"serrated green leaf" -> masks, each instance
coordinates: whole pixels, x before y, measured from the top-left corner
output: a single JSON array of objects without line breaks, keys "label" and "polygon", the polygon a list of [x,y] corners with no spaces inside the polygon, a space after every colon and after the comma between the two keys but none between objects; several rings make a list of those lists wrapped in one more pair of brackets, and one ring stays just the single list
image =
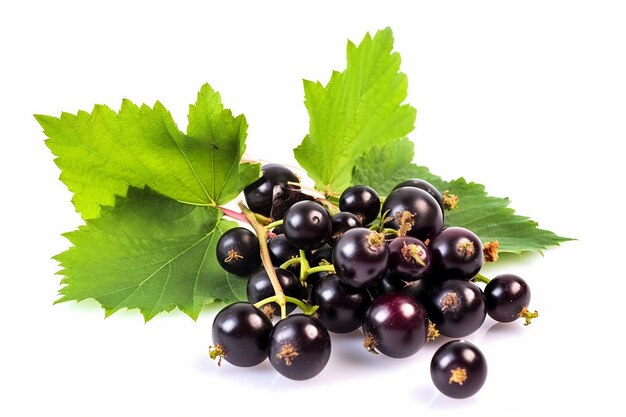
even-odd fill
[{"label": "serrated green leaf", "polygon": [[301,144],[293,151],[297,160],[315,182],[317,188],[329,194],[338,194],[350,185],[353,167],[358,157],[376,145],[383,145],[403,137],[413,130],[416,112],[409,104],[402,104],[406,98],[408,84],[406,75],[399,72],[400,58],[398,53],[393,52],[393,35],[390,28],[377,32],[373,39],[368,33],[358,47],[348,41],[347,54],[347,69],[343,72],[334,72],[327,86],[309,81],[304,82],[306,105],[310,118],[310,131]]},{"label": "serrated green leaf", "polygon": [[164,106],[158,102],[152,108],[146,105],[138,106],[125,99],[118,114],[105,106],[95,106],[92,113],[80,112],[76,115],[64,113],[58,118],[40,115],[35,116],[49,138],[45,143],[57,157],[55,161],[62,172],[60,178],[74,194],[73,203],[85,220],[98,217],[101,206],[113,206],[116,196],[125,196],[129,186],[141,188],[146,186],[175,200],[191,204],[215,206],[229,201],[261,174],[259,164],[239,164],[244,151],[247,125],[243,116],[234,117],[230,110],[224,109],[219,95],[206,83],[200,90],[195,105],[190,106],[188,135],[181,132]]},{"label": "serrated green leaf", "polygon": [[54,258],[60,262],[62,269],[58,274],[63,275],[60,302],[92,298],[97,300],[106,311],[107,316],[123,308],[140,310],[147,322],[160,312],[178,308],[195,320],[203,305],[216,299],[231,301],[246,298],[246,280],[228,273],[220,267],[215,256],[217,241],[225,230],[235,227],[236,223],[223,220],[217,208],[187,205],[170,199],[148,189],[129,188],[127,198],[119,198],[116,207],[103,207],[100,218],[88,220],[78,230],[65,234],[73,246]]},{"label": "serrated green leaf", "polygon": [[353,183],[370,185],[382,195],[387,195],[397,183],[410,178],[420,178],[429,182],[442,192],[447,191],[459,197],[458,209],[446,211],[446,224],[452,226],[461,226],[473,231],[485,242],[498,240],[500,252],[510,252],[519,254],[529,251],[541,253],[546,249],[572,239],[559,236],[549,231],[538,228],[538,223],[527,217],[517,215],[513,209],[509,207],[510,199],[488,196],[483,185],[467,181],[462,178],[451,181],[446,181],[430,172],[427,168],[415,165],[411,162],[414,154],[413,145],[409,140],[404,139],[373,149],[365,156],[358,160],[354,170]]}]

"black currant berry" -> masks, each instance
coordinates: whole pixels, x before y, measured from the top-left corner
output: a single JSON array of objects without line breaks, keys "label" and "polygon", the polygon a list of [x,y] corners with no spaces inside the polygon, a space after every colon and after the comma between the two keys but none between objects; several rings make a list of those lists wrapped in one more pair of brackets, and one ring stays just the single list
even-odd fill
[{"label": "black currant berry", "polygon": [[432,359],[430,369],[432,379],[438,390],[447,396],[458,399],[470,397],[479,391],[485,382],[487,375],[487,365],[485,357],[479,349],[474,345],[466,341],[460,340],[449,342],[441,346],[435,353]]},{"label": "black currant berry", "polygon": [[389,244],[389,269],[403,276],[403,280],[408,281],[415,281],[421,278],[427,274],[431,267],[431,258],[429,249],[423,242],[418,239],[407,236],[394,238]]},{"label": "black currant berry", "polygon": [[358,227],[362,227],[362,223],[360,218],[354,214],[347,212],[339,212],[332,216],[331,221],[331,234],[329,243],[334,245],[339,238],[348,230]]},{"label": "black currant berry", "polygon": [[387,270],[389,251],[383,235],[365,228],[355,228],[347,231],[343,235],[337,242],[333,251],[333,264],[337,274],[342,280],[346,284],[355,288],[361,288],[370,287],[376,284],[382,277]]},{"label": "black currant berry", "polygon": [[364,226],[372,222],[378,217],[380,210],[380,199],[375,190],[368,186],[362,185],[356,185],[345,190],[340,196],[339,207],[342,212],[349,212],[358,216]]},{"label": "black currant berry", "polygon": [[450,337],[463,337],[473,333],[482,325],[486,316],[486,308],[483,294],[480,288],[474,284],[463,280],[447,280],[436,284],[429,291],[424,303],[429,319],[434,323],[441,334]]},{"label": "black currant berry", "polygon": [[363,320],[363,330],[365,337],[364,346],[369,350],[375,353],[379,352],[394,358],[404,358],[413,355],[426,343],[428,334],[428,317],[423,307],[412,298],[407,295],[399,293],[388,293],[374,299]]},{"label": "black currant berry", "polygon": [[322,323],[313,317],[301,314],[294,314],[283,319],[276,324],[270,336],[270,342],[268,350],[268,356],[271,364],[281,375],[294,380],[304,380],[312,378],[321,372],[328,362],[331,351],[331,342],[329,333]]},{"label": "black currant berry", "polygon": [[330,332],[339,333],[347,333],[358,329],[371,302],[370,296],[366,289],[357,289],[346,286],[335,274],[330,274],[321,280],[318,284],[314,286],[311,296],[311,304],[320,306],[317,311],[318,318]]},{"label": "black currant berry", "polygon": [[278,164],[267,164],[262,166],[262,176],[251,184],[244,188],[244,194],[247,205],[254,212],[269,217],[271,213],[274,187],[277,185],[288,186],[288,182],[299,182],[298,178],[290,169]]},{"label": "black currant berry", "polygon": [[261,264],[259,242],[257,236],[251,231],[242,227],[238,227],[228,230],[222,235],[218,241],[216,248],[216,254],[218,262],[226,271],[236,275],[243,276],[248,275],[258,269]]},{"label": "black currant berry", "polygon": [[467,229],[459,227],[450,227],[441,231],[438,235],[434,237],[429,245],[431,253],[433,265],[433,273],[440,279],[461,279],[469,281],[479,272],[482,267],[484,261],[483,246],[481,241],[474,233]]},{"label": "black currant berry", "polygon": [[[247,284],[247,293],[248,301],[253,304],[275,295],[273,287],[265,269],[261,269],[250,277]],[[299,279],[292,273],[286,270],[275,267],[276,275],[285,295],[299,299],[303,299],[305,295],[304,288]],[[274,312],[280,312],[280,308],[277,303],[273,302],[268,304]],[[287,303],[286,308],[288,314],[295,309],[294,303]]]},{"label": "black currant berry", "polygon": [[214,345],[209,351],[212,358],[219,357],[234,365],[242,367],[248,367],[256,365],[264,361],[267,356],[267,350],[272,329],[272,324],[268,317],[250,303],[238,302],[227,306],[220,311],[215,318],[212,327],[212,337]]},{"label": "black currant berry", "polygon": [[421,189],[427,192],[436,200],[440,207],[443,212],[444,209],[443,198],[439,190],[434,187],[433,185],[426,181],[421,179],[410,179],[397,184],[394,188],[394,190],[403,187],[413,187]]},{"label": "black currant berry", "polygon": [[501,322],[511,322],[521,317],[525,317],[525,313],[530,302],[531,293],[528,284],[519,276],[511,274],[503,274],[492,279],[487,285],[484,290],[485,300],[488,314],[495,320]]},{"label": "black currant berry", "polygon": [[381,212],[392,219],[385,223],[385,226],[406,232],[406,235],[414,237],[423,241],[432,237],[440,231],[443,226],[443,213],[436,200],[427,192],[421,189],[413,187],[401,187],[391,192],[384,202]]},{"label": "black currant berry", "polygon": [[332,263],[332,252],[333,248],[328,245],[324,245],[324,246],[318,249],[312,254],[310,258],[309,265],[312,267],[316,266],[325,265]]},{"label": "black currant berry", "polygon": [[439,282],[433,280],[429,277],[425,277],[421,279],[413,282],[408,282],[401,292],[405,294],[410,296],[425,307],[427,305],[431,291],[438,286]]},{"label": "black currant berry", "polygon": [[[278,266],[293,258],[299,257],[299,249],[289,242],[284,234],[278,234],[267,241],[271,260],[273,265]],[[297,263],[287,269],[297,274],[299,271],[299,264]]]},{"label": "black currant berry", "polygon": [[379,281],[372,287],[368,288],[368,290],[373,297],[393,292],[402,292],[403,288],[408,284],[403,280],[403,276],[391,271],[387,271],[387,272],[380,281]]},{"label": "black currant berry", "polygon": [[322,247],[330,237],[331,229],[331,221],[330,216],[325,208],[316,202],[308,201],[302,201],[293,205],[285,214],[283,226],[285,235],[290,242],[299,249],[308,250],[314,250]]}]

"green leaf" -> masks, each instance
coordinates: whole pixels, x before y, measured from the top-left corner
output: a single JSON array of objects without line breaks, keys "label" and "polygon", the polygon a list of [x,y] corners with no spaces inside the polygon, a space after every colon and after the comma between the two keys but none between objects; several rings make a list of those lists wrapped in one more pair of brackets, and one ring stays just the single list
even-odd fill
[{"label": "green leaf", "polygon": [[377,32],[373,39],[368,33],[358,47],[348,41],[347,54],[347,69],[343,72],[334,72],[327,86],[309,81],[304,82],[306,105],[310,118],[310,131],[301,144],[293,151],[297,160],[315,182],[317,188],[330,195],[340,193],[351,184],[352,169],[358,157],[376,145],[383,145],[403,137],[413,130],[416,112],[409,104],[402,104],[406,98],[408,84],[406,75],[399,72],[400,54],[392,52],[394,39],[390,28]]},{"label": "green leaf", "polygon": [[485,242],[498,240],[500,252],[510,252],[519,254],[529,251],[541,253],[547,248],[572,239],[559,236],[549,231],[538,228],[538,223],[526,217],[518,215],[509,207],[510,199],[488,196],[483,185],[467,181],[462,178],[451,181],[446,181],[430,172],[427,168],[415,165],[411,162],[414,154],[412,142],[405,139],[388,144],[380,148],[374,148],[365,156],[358,160],[354,170],[353,184],[368,184],[382,195],[387,195],[397,183],[410,178],[420,178],[429,182],[441,191],[447,191],[459,197],[458,209],[446,211],[446,224],[450,226],[461,226],[473,231]]},{"label": "green leaf", "polygon": [[260,176],[259,164],[239,164],[245,148],[247,124],[243,116],[234,117],[231,111],[223,108],[220,96],[206,83],[200,90],[195,105],[190,106],[187,136],[181,132],[164,106],[158,102],[152,108],[146,105],[138,106],[125,99],[118,114],[105,106],[97,105],[90,114],[82,111],[75,115],[64,113],[58,118],[40,115],[35,116],[49,138],[46,143],[56,157],[55,161],[61,170],[61,179],[74,194],[73,203],[84,219],[99,217],[101,206],[114,206],[116,196],[125,196],[129,186],[141,188],[146,186],[173,199],[190,204],[214,206],[230,201],[248,184]]},{"label": "green leaf", "polygon": [[214,300],[234,301],[246,298],[246,280],[228,273],[220,267],[215,256],[217,241],[225,230],[235,227],[236,223],[221,219],[221,213],[217,208],[187,205],[177,202],[148,189],[129,188],[127,198],[119,198],[116,207],[103,207],[100,218],[89,220],[76,231],[64,234],[74,246],[54,258],[60,262],[62,269],[58,274],[63,275],[60,302],[94,298],[105,308],[107,316],[123,308],[140,310],[147,322],[160,312],[169,311],[177,307],[195,320],[203,305]]}]

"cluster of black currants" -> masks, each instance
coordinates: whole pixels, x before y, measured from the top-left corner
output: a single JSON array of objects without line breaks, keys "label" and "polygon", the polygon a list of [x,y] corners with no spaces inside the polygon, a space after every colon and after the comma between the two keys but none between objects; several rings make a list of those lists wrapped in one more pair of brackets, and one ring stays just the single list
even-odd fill
[{"label": "cluster of black currants", "polygon": [[[501,275],[491,280],[479,274],[485,260],[497,258],[497,242],[483,244],[475,234],[465,228],[445,226],[444,213],[456,203],[455,197],[439,191],[425,180],[413,179],[399,183],[383,201],[370,186],[359,185],[348,188],[339,196],[338,207],[325,199],[315,199],[300,190],[298,177],[282,165],[270,164],[263,167],[263,176],[244,190],[247,206],[240,204],[256,233],[242,227],[228,230],[217,243],[217,258],[224,269],[234,274],[248,277],[247,290],[248,301],[231,304],[220,311],[213,322],[213,344],[210,354],[238,366],[255,366],[267,358],[277,371],[288,378],[302,380],[314,377],[324,368],[330,356],[331,344],[329,332],[346,333],[362,328],[365,349],[395,358],[408,358],[440,334],[453,338],[467,337],[480,327],[488,314],[497,321],[510,322],[522,317],[528,321],[538,313],[529,312],[530,291],[526,282],[516,275]],[[431,376],[438,389],[448,396],[459,398],[471,396],[481,388],[487,375],[486,361],[479,349],[469,342],[457,340],[446,343],[437,350],[431,363]],[[475,281],[488,282],[483,291]],[[273,316],[279,314],[281,319],[273,325]],[[303,313],[290,314],[298,306]]]}]

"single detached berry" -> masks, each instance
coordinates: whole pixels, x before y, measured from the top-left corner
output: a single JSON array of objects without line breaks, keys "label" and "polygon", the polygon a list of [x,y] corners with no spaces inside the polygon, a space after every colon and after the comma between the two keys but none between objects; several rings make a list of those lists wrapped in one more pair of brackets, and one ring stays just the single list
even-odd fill
[{"label": "single detached berry", "polygon": [[464,337],[476,331],[484,322],[486,315],[486,308],[483,293],[477,285],[463,280],[447,280],[436,284],[428,292],[424,304],[430,320],[434,323],[441,334],[450,337]]},{"label": "single detached berry", "polygon": [[499,322],[511,322],[521,317],[526,319],[526,324],[530,323],[530,319],[537,316],[537,313],[532,313],[527,309],[530,302],[531,295],[529,287],[525,280],[516,275],[510,274],[503,274],[492,279],[485,288],[484,292],[487,310],[490,317]]},{"label": "single detached berry", "polygon": [[438,235],[434,237],[429,245],[433,262],[433,272],[439,279],[461,279],[469,281],[479,272],[482,267],[484,261],[483,246],[481,241],[474,233],[467,229],[459,227],[450,227],[441,231]]},{"label": "single detached berry", "polygon": [[313,317],[301,314],[293,314],[278,322],[271,333],[268,355],[271,364],[281,375],[294,380],[304,380],[312,378],[320,373],[326,365],[329,359],[331,351],[331,342],[329,333],[322,323]]},{"label": "single detached berry", "polygon": [[331,221],[330,216],[325,208],[316,202],[308,201],[301,201],[289,208],[285,214],[283,226],[285,235],[290,242],[299,249],[308,250],[314,250],[322,247],[330,237],[331,229]]},{"label": "single detached berry", "polygon": [[337,274],[345,284],[355,288],[361,288],[370,287],[374,285],[380,280],[387,270],[389,251],[383,235],[365,228],[356,228],[346,231],[341,238],[337,241],[333,251],[333,264]]},{"label": "single detached berry", "polygon": [[234,365],[242,367],[249,367],[262,363],[267,357],[267,350],[273,326],[268,317],[250,303],[238,302],[227,306],[220,311],[215,318],[212,327],[212,337],[214,345],[210,350],[210,357],[223,359]]},{"label": "single detached berry", "polygon": [[447,396],[458,399],[470,397],[478,392],[485,382],[487,375],[487,364],[484,355],[474,344],[461,340],[449,342],[441,346],[435,353],[432,359],[430,369],[432,379],[438,390]]},{"label": "single detached berry", "polygon": [[405,281],[415,281],[423,277],[429,272],[431,265],[431,258],[429,249],[423,242],[418,239],[407,236],[394,238],[389,244],[389,269],[401,275]]},{"label": "single detached berry", "polygon": [[[248,301],[253,304],[275,295],[274,290],[266,270],[262,268],[250,277],[247,284],[247,293]],[[274,267],[276,274],[285,295],[295,298],[300,299],[304,298],[305,292],[300,280],[292,273],[284,269]],[[281,312],[278,303],[272,302],[263,306],[271,312]],[[286,308],[288,314],[295,309],[294,303],[287,303]]]},{"label": "single detached berry", "polygon": [[409,179],[397,184],[394,188],[394,190],[405,186],[409,187],[413,187],[421,189],[429,193],[436,200],[440,207],[442,211],[444,210],[443,197],[439,190],[434,187],[433,185],[426,181],[421,179]]},{"label": "single detached berry", "polygon": [[254,233],[247,229],[242,227],[236,227],[225,232],[218,241],[216,249],[216,254],[218,262],[226,271],[239,276],[246,276],[258,269],[261,264],[259,242],[257,237]]},{"label": "single detached berry", "polygon": [[364,346],[373,353],[381,353],[394,358],[404,358],[413,355],[426,343],[428,335],[428,318],[425,309],[413,299],[407,295],[399,293],[388,293],[374,299],[363,320],[363,330],[365,337]]},{"label": "single detached berry", "polygon": [[378,217],[380,210],[380,199],[375,190],[368,186],[362,185],[356,185],[345,190],[340,196],[339,207],[342,212],[349,212],[357,215],[360,219],[363,225],[367,225],[372,222]]},{"label": "single detached berry", "polygon": [[[299,179],[290,169],[278,164],[267,164],[262,166],[262,176],[251,184],[244,188],[244,194],[247,205],[254,212],[269,217],[271,213],[274,187],[278,185],[283,186],[288,186],[288,182],[298,183]],[[292,185],[290,187],[298,188]]]},{"label": "single detached berry", "polygon": [[432,237],[440,231],[443,226],[443,212],[435,199],[427,192],[419,188],[411,187],[401,187],[391,192],[384,202],[381,211],[386,217],[391,218],[385,224],[385,226],[398,230],[401,235],[406,235],[414,237],[423,241]]},{"label": "single detached berry", "polygon": [[319,306],[317,311],[318,318],[330,332],[339,333],[347,333],[355,330],[359,328],[362,322],[366,312],[371,302],[371,298],[366,289],[357,289],[347,286],[334,274],[329,274],[313,287],[311,298],[311,304]]},{"label": "single detached berry", "polygon": [[348,212],[339,212],[331,217],[331,234],[329,244],[334,245],[339,238],[348,230],[358,227],[362,227],[362,223],[360,218],[356,215]]}]

